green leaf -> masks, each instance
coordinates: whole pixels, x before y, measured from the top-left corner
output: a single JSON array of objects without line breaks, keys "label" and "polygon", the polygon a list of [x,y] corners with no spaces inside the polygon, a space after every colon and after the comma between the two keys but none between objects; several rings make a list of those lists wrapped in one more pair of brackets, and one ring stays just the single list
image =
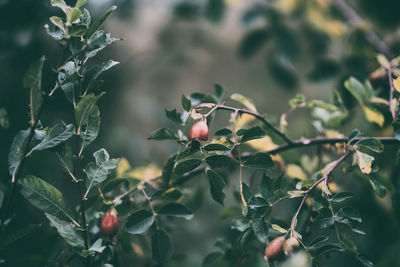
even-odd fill
[{"label": "green leaf", "polygon": [[136,212],[129,216],[126,223],[125,229],[128,233],[133,234],[142,234],[146,232],[153,225],[154,221],[154,217],[152,213],[144,210],[143,210]]},{"label": "green leaf", "polygon": [[114,5],[107,9],[107,10],[103,16],[91,24],[87,33],[86,34],[86,38],[89,39],[92,37],[95,32],[99,30],[106,20],[117,7]]},{"label": "green leaf", "polygon": [[375,138],[366,138],[359,140],[355,145],[359,146],[357,147],[365,148],[378,153],[382,153],[384,149],[384,147],[381,141]]},{"label": "green leaf", "polygon": [[256,169],[268,169],[273,167],[275,165],[274,164],[271,158],[268,154],[264,153],[258,153],[252,156],[244,162],[244,166],[245,166]]},{"label": "green leaf", "polygon": [[102,246],[102,240],[100,237],[99,240],[98,238],[89,249],[89,251],[93,252],[102,253],[106,247],[107,246]]},{"label": "green leaf", "polygon": [[119,62],[111,60],[110,60],[106,62],[101,63],[103,64],[93,66],[84,73],[85,79],[84,79],[82,87],[85,88],[85,92],[87,92],[91,90],[96,83],[96,79],[104,72],[108,70],[119,63]]},{"label": "green leaf", "polygon": [[191,220],[193,217],[193,213],[186,208],[186,207],[181,204],[175,203],[168,203],[156,212],[160,215],[164,215],[177,217],[181,217],[187,220]]},{"label": "green leaf", "polygon": [[215,91],[215,97],[218,103],[220,103],[222,100],[223,92],[224,90],[222,86],[218,84],[216,84],[214,85]]},{"label": "green leaf", "polygon": [[214,135],[216,136],[223,137],[228,137],[232,135],[232,131],[230,129],[224,128],[222,129],[221,129],[217,131],[216,131]]},{"label": "green leaf", "polygon": [[308,102],[307,105],[308,108],[318,108],[326,110],[330,112],[334,112],[338,110],[338,109],[339,108],[334,105],[327,103],[324,102],[320,100],[312,100]]},{"label": "green leaf", "polygon": [[167,128],[161,128],[152,132],[148,138],[146,139],[151,140],[177,140],[178,138],[177,134],[172,131],[171,129]]},{"label": "green leaf", "polygon": [[122,39],[111,37],[111,33],[107,33],[101,30],[99,30],[88,40],[87,45],[85,52],[85,55],[87,59],[92,58],[98,54],[101,51],[108,46]]},{"label": "green leaf", "polygon": [[362,221],[362,219],[359,213],[356,209],[349,207],[345,207],[343,208],[339,208],[341,209],[337,212],[336,217],[344,217],[354,221],[356,221],[361,223]]},{"label": "green leaf", "polygon": [[198,167],[202,162],[202,160],[200,159],[190,159],[178,163],[175,167],[174,170],[174,174],[178,175],[178,176],[182,175],[187,172],[191,171]]},{"label": "green leaf", "polygon": [[207,175],[209,179],[210,189],[211,195],[214,200],[223,206],[225,195],[222,191],[225,185],[225,182],[223,178],[216,172],[212,170],[207,170]]},{"label": "green leaf", "polygon": [[231,229],[233,229],[242,232],[249,228],[251,226],[248,221],[242,218],[238,219],[233,219],[231,225]]},{"label": "green leaf", "polygon": [[41,89],[42,70],[45,59],[45,57],[41,57],[41,58],[33,63],[32,64],[24,76],[23,80],[23,84],[25,88],[30,88],[30,117],[31,125],[34,125],[38,119],[39,114],[43,103],[43,99]]},{"label": "green leaf", "polygon": [[170,110],[165,109],[165,111],[167,118],[171,119],[170,120],[179,124],[182,124],[183,123],[181,118],[181,114],[178,113],[176,109]]},{"label": "green leaf", "polygon": [[86,193],[85,193],[84,197],[86,197],[92,187],[96,185],[101,184],[107,177],[110,171],[116,168],[118,164],[119,159],[110,159],[108,152],[104,149],[100,149],[99,151],[94,152],[95,163],[91,162],[87,164],[83,171],[86,173],[87,177],[86,181],[87,189]]},{"label": "green leaf", "polygon": [[268,39],[270,35],[269,31],[264,27],[262,28],[253,30],[249,32],[244,36],[240,42],[238,52],[239,56],[243,58],[243,59],[247,59],[249,58],[258,52]]},{"label": "green leaf", "polygon": [[75,7],[78,8],[82,7],[84,5],[89,1],[87,0],[78,0],[76,3]]},{"label": "green leaf", "polygon": [[387,193],[388,189],[384,183],[379,179],[375,177],[371,176],[369,176],[369,181],[373,189],[377,195],[381,198],[385,197]]},{"label": "green leaf", "polygon": [[52,16],[51,18],[50,16],[50,21],[57,27],[64,32],[66,32],[66,28],[64,23],[62,19],[61,18],[56,16]]},{"label": "green leaf", "polygon": [[293,108],[298,107],[296,106],[301,106],[305,105],[306,98],[305,97],[305,96],[301,94],[297,94],[296,97],[289,100],[289,105]]},{"label": "green leaf", "polygon": [[13,142],[12,142],[8,157],[9,165],[9,172],[12,177],[14,177],[15,172],[17,168],[21,161],[23,152],[22,149],[30,133],[30,132],[29,128],[28,130],[22,130],[18,132],[14,138]]},{"label": "green leaf", "polygon": [[229,148],[221,144],[215,143],[211,143],[213,144],[208,144],[203,147],[204,150],[207,151],[229,151],[232,149],[230,148]]},{"label": "green leaf", "polygon": [[170,156],[167,161],[162,171],[162,175],[164,183],[164,184],[168,185],[173,173],[173,169],[175,164],[175,159],[176,161],[177,154],[173,154],[175,155]]},{"label": "green leaf", "polygon": [[230,98],[235,101],[240,103],[246,107],[249,111],[253,112],[257,112],[254,102],[250,99],[240,94],[234,93],[236,94],[232,94]]},{"label": "green leaf", "polygon": [[31,204],[49,214],[55,216],[60,219],[66,220],[72,222],[76,225],[79,225],[73,218],[69,210],[63,200],[61,192],[58,189],[39,178],[34,176],[27,176],[20,182],[22,186],[21,191],[22,194]]},{"label": "green leaf", "polygon": [[344,233],[340,233],[340,239],[339,239],[344,248],[345,249],[350,252],[355,253],[357,253],[357,248],[356,244],[352,241],[348,239]]},{"label": "green leaf", "polygon": [[187,97],[186,99],[185,95],[182,95],[181,103],[184,110],[188,112],[190,111],[191,107],[191,102]]},{"label": "green leaf", "polygon": [[370,174],[372,171],[372,163],[374,159],[374,157],[356,150],[356,155],[357,163],[359,166],[362,173],[366,174]]},{"label": "green leaf", "polygon": [[87,121],[94,107],[96,102],[101,98],[104,93],[97,95],[97,96],[91,93],[91,94],[86,95],[85,97],[80,100],[75,111],[75,119],[78,126],[77,132],[78,136],[81,132],[81,128],[83,124]]},{"label": "green leaf", "polygon": [[67,173],[74,177],[73,174],[73,156],[71,147],[65,143],[62,144],[56,148],[56,154],[59,160],[61,165]]},{"label": "green leaf", "polygon": [[84,247],[84,243],[83,239],[82,232],[81,230],[78,230],[76,226],[70,222],[60,219],[57,217],[50,214],[46,213],[46,217],[50,220],[51,224],[56,228],[61,237],[63,237],[66,242],[73,247],[77,247],[81,249],[85,248]]},{"label": "green leaf", "polygon": [[346,89],[350,92],[357,101],[361,104],[364,102],[364,91],[362,83],[353,77],[350,77],[349,79],[345,81],[344,85]]},{"label": "green leaf", "polygon": [[73,125],[71,124],[65,126],[60,124],[57,124],[57,125],[49,129],[46,133],[42,141],[34,147],[33,146],[32,151],[38,151],[48,149],[56,146],[67,140],[74,134],[75,130]]},{"label": "green leaf", "polygon": [[100,113],[99,109],[97,105],[93,105],[86,120],[82,124],[80,137],[81,141],[81,147],[80,151],[82,151],[88,146],[97,138],[100,128],[101,119],[100,118]]},{"label": "green leaf", "polygon": [[354,129],[350,134],[348,137],[348,144],[352,144],[354,141],[354,139],[358,137],[361,133],[358,129]]},{"label": "green leaf", "polygon": [[332,202],[337,203],[341,203],[347,200],[348,199],[353,198],[355,195],[353,193],[349,192],[341,192],[337,194],[332,198]]},{"label": "green leaf", "polygon": [[268,225],[267,225],[262,217],[257,217],[259,218],[255,218],[252,222],[252,227],[254,232],[259,239],[264,243],[267,241],[269,229],[268,230]]},{"label": "green leaf", "polygon": [[223,255],[221,252],[213,252],[209,254],[204,258],[204,259],[202,263],[202,267],[211,266],[218,266],[214,264],[216,262],[221,259],[222,259]]},{"label": "green leaf", "polygon": [[157,262],[161,264],[166,263],[172,252],[172,249],[170,240],[168,236],[164,231],[158,229],[157,228],[151,238],[152,254],[152,258]]},{"label": "green leaf", "polygon": [[64,1],[65,0],[51,0],[51,5],[55,7],[58,7],[63,10],[64,13],[68,12],[67,11],[68,6],[66,4]]},{"label": "green leaf", "polygon": [[229,167],[237,164],[238,162],[234,159],[228,156],[224,155],[213,155],[211,156],[210,156],[205,159],[207,164],[211,166],[212,168],[225,167]]},{"label": "green leaf", "polygon": [[72,23],[79,19],[81,17],[82,13],[79,8],[75,8],[67,7],[66,17],[67,23]]},{"label": "green leaf", "polygon": [[257,208],[262,207],[269,206],[269,203],[264,199],[260,197],[252,197],[249,202],[248,205],[249,208]]},{"label": "green leaf", "polygon": [[262,138],[265,136],[265,132],[258,126],[251,128],[245,131],[241,139],[241,143],[243,143],[252,140]]},{"label": "green leaf", "polygon": [[273,186],[273,180],[265,174],[264,174],[260,182],[259,186],[259,190],[263,197],[268,200],[272,198],[273,196],[274,187]]},{"label": "green leaf", "polygon": [[4,232],[4,235],[1,240],[0,245],[0,249],[3,249],[7,247],[13,243],[23,238],[36,230],[41,226],[39,225],[28,224],[17,230],[13,231],[8,231]]}]

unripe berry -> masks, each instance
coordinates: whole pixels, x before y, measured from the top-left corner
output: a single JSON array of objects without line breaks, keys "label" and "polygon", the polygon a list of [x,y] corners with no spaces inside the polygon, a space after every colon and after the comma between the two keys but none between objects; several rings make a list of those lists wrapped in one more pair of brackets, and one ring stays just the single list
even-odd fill
[{"label": "unripe berry", "polygon": [[203,121],[198,121],[200,122],[195,123],[190,130],[189,134],[189,138],[190,140],[194,139],[198,139],[200,141],[206,141],[208,138],[208,128],[207,124]]},{"label": "unripe berry", "polygon": [[294,237],[290,237],[290,238],[286,240],[283,244],[283,251],[286,256],[289,256],[293,251],[297,250],[300,246],[300,244],[298,240]]},{"label": "unripe berry", "polygon": [[282,250],[283,243],[285,242],[285,237],[283,236],[279,236],[271,241],[268,245],[265,250],[265,259],[268,260],[274,260],[278,259],[281,254]]},{"label": "unripe berry", "polygon": [[106,212],[102,219],[101,223],[101,227],[100,227],[102,234],[108,238],[110,238],[114,236],[118,231],[119,227],[119,224],[117,215],[113,209],[110,209],[110,210]]}]

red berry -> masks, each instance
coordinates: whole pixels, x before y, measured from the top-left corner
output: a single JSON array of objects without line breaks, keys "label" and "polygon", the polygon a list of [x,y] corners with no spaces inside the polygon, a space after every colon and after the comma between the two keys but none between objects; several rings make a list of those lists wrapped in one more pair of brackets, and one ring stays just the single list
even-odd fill
[{"label": "red berry", "polygon": [[300,246],[300,244],[298,240],[294,237],[291,237],[285,241],[283,245],[283,251],[286,256],[289,256],[293,251],[297,250]]},{"label": "red berry", "polygon": [[198,121],[200,122],[195,123],[190,130],[189,134],[189,138],[190,140],[194,139],[198,139],[200,141],[206,141],[208,138],[208,128],[207,124],[203,121]]},{"label": "red berry", "polygon": [[102,219],[101,224],[101,230],[102,234],[108,238],[110,238],[114,236],[118,231],[119,227],[119,224],[117,215],[113,209],[110,209],[110,210],[106,212]]},{"label": "red berry", "polygon": [[285,242],[285,237],[283,236],[279,236],[271,241],[268,245],[265,250],[265,256],[266,260],[274,260],[278,259],[281,254],[282,250],[283,243]]}]

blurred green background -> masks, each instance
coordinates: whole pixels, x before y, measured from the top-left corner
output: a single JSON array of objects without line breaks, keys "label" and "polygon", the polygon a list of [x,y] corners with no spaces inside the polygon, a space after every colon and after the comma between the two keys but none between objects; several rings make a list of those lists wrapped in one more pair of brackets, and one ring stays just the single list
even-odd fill
[{"label": "blurred green background", "polygon": [[[341,89],[343,80],[352,75],[363,81],[378,65],[375,59],[376,52],[363,38],[363,27],[371,27],[389,44],[396,55],[400,52],[400,1],[386,0],[377,1],[369,0],[347,1],[372,25],[361,25],[355,28],[349,26],[339,12],[331,7],[328,0],[278,0],[274,1],[238,0],[179,0],[91,0],[87,7],[95,18],[114,3],[119,7],[104,27],[114,36],[125,39],[103,51],[97,60],[113,59],[122,63],[103,75],[105,95],[99,103],[103,120],[99,138],[92,150],[105,147],[112,157],[126,157],[133,167],[155,163],[161,167],[170,154],[175,153],[176,145],[172,143],[147,141],[147,137],[154,129],[169,125],[164,115],[164,108],[172,109],[180,106],[181,95],[193,92],[212,92],[215,82],[224,86],[226,98],[235,91],[254,99],[260,112],[277,116],[289,109],[288,100],[300,92],[308,98],[329,101],[332,87]],[[51,16],[60,12],[46,0],[0,0],[0,107],[8,112],[10,128],[0,128],[0,188],[5,191],[9,180],[7,160],[9,148],[16,132],[27,127],[28,117],[28,91],[22,87],[22,78],[30,63],[45,54],[48,63],[54,66],[60,50],[58,44],[47,36],[43,27]],[[365,219],[365,230],[368,234],[357,241],[363,253],[382,266],[399,266],[399,245],[398,210],[392,208],[390,196],[378,202],[367,187],[354,188],[360,196],[355,203]],[[219,218],[220,207],[210,201],[205,182],[193,183],[200,195],[205,196],[204,201],[193,204],[196,216],[191,223],[177,221],[179,231],[175,231],[172,238],[175,253],[187,254],[186,266],[199,266],[204,256],[211,252],[217,236],[223,236],[230,222]],[[14,266],[21,266],[27,259],[40,262],[40,257],[49,251],[53,236],[48,236],[40,229],[3,252]],[[41,156],[28,160],[25,171],[42,177],[58,187],[69,188],[69,180],[56,178],[64,175],[51,153],[42,152]],[[56,94],[42,119],[43,125],[52,125],[61,118],[67,120],[71,118],[67,111],[71,108],[62,94]],[[299,111],[289,117],[289,137],[315,136],[308,111]],[[18,195],[15,206],[15,228],[25,223],[47,223],[43,216]],[[355,115],[353,122],[365,132],[378,133],[378,128],[364,122],[362,116]],[[387,81],[378,81],[373,85],[387,98]],[[74,188],[65,194],[68,201],[76,202]],[[349,259],[343,257],[338,263],[348,262],[346,266],[357,266]],[[340,130],[346,135],[352,130],[352,125]],[[395,173],[388,178],[397,179]],[[52,70],[47,66],[48,75]],[[217,124],[225,122],[217,119]],[[327,266],[332,266],[328,258]]]}]

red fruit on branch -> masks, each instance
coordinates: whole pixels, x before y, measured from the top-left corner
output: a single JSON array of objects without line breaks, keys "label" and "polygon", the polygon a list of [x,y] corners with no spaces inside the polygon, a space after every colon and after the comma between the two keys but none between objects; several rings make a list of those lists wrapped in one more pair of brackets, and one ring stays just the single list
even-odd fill
[{"label": "red fruit on branch", "polygon": [[265,250],[265,259],[268,260],[274,260],[278,259],[281,255],[283,244],[285,241],[285,237],[283,236],[279,236],[271,241],[268,245]]},{"label": "red fruit on branch", "polygon": [[291,237],[284,242],[283,247],[283,251],[286,256],[288,256],[293,253],[292,252],[297,250],[300,246],[300,244],[298,240],[294,237]]},{"label": "red fruit on branch", "polygon": [[189,138],[190,140],[197,139],[200,141],[206,141],[208,138],[208,128],[207,124],[203,121],[198,121],[200,122],[195,123],[190,130],[189,134]]},{"label": "red fruit on branch", "polygon": [[101,224],[101,230],[102,234],[108,238],[110,238],[114,236],[118,231],[119,227],[119,224],[117,215],[113,209],[110,209],[110,210],[106,212],[102,219]]}]

